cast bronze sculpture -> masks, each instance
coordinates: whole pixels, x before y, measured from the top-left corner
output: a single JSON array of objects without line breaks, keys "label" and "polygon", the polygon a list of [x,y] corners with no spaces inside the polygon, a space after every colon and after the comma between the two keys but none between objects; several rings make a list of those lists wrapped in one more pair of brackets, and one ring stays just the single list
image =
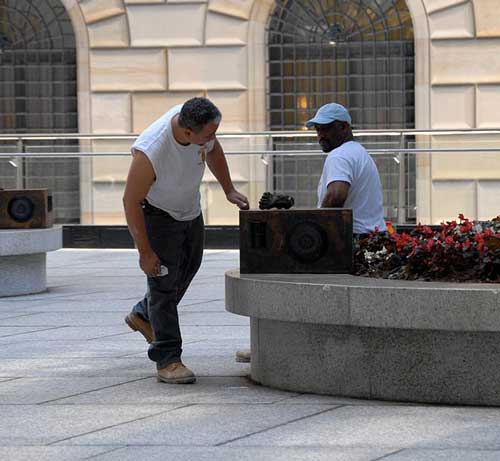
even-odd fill
[{"label": "cast bronze sculpture", "polygon": [[287,195],[277,194],[273,194],[269,192],[264,192],[259,202],[259,209],[264,210],[268,210],[273,208],[282,209],[290,209],[294,205],[294,201],[293,197]]}]

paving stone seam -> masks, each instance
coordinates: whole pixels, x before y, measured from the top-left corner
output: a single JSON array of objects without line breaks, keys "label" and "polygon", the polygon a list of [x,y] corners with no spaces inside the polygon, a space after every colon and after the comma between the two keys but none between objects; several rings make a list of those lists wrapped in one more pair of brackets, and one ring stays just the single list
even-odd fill
[{"label": "paving stone seam", "polygon": [[[217,298],[219,299],[203,300],[201,301],[188,304],[179,304],[179,308],[192,306],[201,304],[214,302],[217,301],[224,301],[224,299]],[[225,313],[225,308],[224,311]]]},{"label": "paving stone seam", "polygon": [[133,335],[136,332],[130,331],[126,331],[124,332],[107,335],[94,337],[95,338],[88,338],[84,341],[92,341],[109,338],[117,336]]},{"label": "paving stone seam", "polygon": [[[49,287],[47,292],[39,294],[37,298],[21,299],[19,300],[20,296],[14,296],[6,298],[0,301],[0,305],[5,304],[25,302],[43,302],[48,300],[64,298],[70,298],[77,297],[82,295],[87,296],[92,294],[109,293],[109,290],[103,290],[91,292],[84,291],[80,292],[72,292],[72,294],[66,293],[56,295],[52,296],[44,296],[44,294],[50,293],[51,288]],[[32,296],[37,296],[35,295],[29,295]]]},{"label": "paving stone seam", "polygon": [[[360,406],[377,407],[397,406],[398,407],[425,407],[434,406],[429,404],[423,403],[402,402],[392,401],[383,401],[371,400],[373,401],[368,401],[356,403],[342,403],[343,406],[349,407],[351,406],[356,407]],[[318,394],[302,392],[297,392],[296,395],[290,396],[283,400],[285,402],[289,400],[297,399],[306,396],[311,396],[311,398],[319,397],[344,399],[348,399],[348,397],[329,395]],[[297,403],[291,402],[291,404],[296,405],[308,405],[312,402],[301,402]]]},{"label": "paving stone seam", "polygon": [[379,461],[384,459],[388,459],[393,455],[401,453],[401,452],[405,451],[405,448],[403,448],[386,454],[380,457],[375,458],[369,461]]},{"label": "paving stone seam", "polygon": [[[56,329],[66,328],[67,327],[54,326],[56,327],[52,327],[34,330],[26,332],[10,334],[8,335],[0,335],[0,340],[4,339],[2,338],[7,338],[15,336],[25,335],[27,334],[36,333],[53,330]],[[6,326],[1,326],[0,328],[4,327]]]},{"label": "paving stone seam", "polygon": [[[45,328],[56,327],[55,325],[29,325],[3,324],[5,325],[0,325],[1,326],[17,328],[18,327],[28,327],[39,328]],[[102,324],[99,326],[106,327],[113,327],[120,326],[122,322],[116,322],[118,323],[106,324],[102,325]],[[61,325],[57,325],[57,327],[71,327],[75,327],[75,325],[65,324]],[[0,322],[2,322],[1,318]],[[95,324],[94,327],[95,329]]]},{"label": "paving stone seam", "polygon": [[51,446],[70,440],[84,436],[97,433],[106,430],[113,428],[119,427],[128,424],[154,417],[171,412],[185,408],[193,406],[193,404],[188,404],[156,413],[152,413],[152,414],[119,423],[112,425],[107,426],[94,430],[78,434],[48,443],[46,446]]},{"label": "paving stone seam", "polygon": [[[485,452],[500,452],[500,447],[496,448],[484,448],[471,446],[471,447],[458,446],[452,447],[433,447],[417,446],[415,447],[407,447],[402,449],[401,451],[442,451],[442,452],[459,450],[460,451],[467,451],[478,452],[476,451]],[[374,459],[369,461],[375,461]]]},{"label": "paving stone seam", "polygon": [[[187,404],[190,405],[208,407],[218,407],[222,406],[227,407],[235,406],[242,407],[270,407],[276,404],[273,402],[222,402],[211,403],[201,400],[199,401],[192,401]],[[142,403],[135,402],[127,403],[122,402],[112,403],[107,402],[83,403],[78,402],[72,403],[62,402],[60,403],[51,403],[43,406],[51,406],[53,405],[59,407],[66,406],[105,407],[125,407],[142,405]],[[308,404],[309,406],[313,405],[317,407],[327,407],[319,413],[326,412],[336,408],[329,404],[313,403],[315,404]],[[3,406],[35,406],[41,404],[18,404],[0,403],[0,408]],[[154,402],[147,404],[157,406],[172,405],[177,403],[164,403]],[[275,427],[277,427],[297,421],[295,420],[286,423],[282,423]],[[300,418],[307,418],[311,416],[315,416],[315,414],[302,417]],[[168,385],[169,384],[163,383],[158,386]],[[63,400],[71,397],[62,397],[61,399]],[[295,408],[303,405],[293,405]],[[361,406],[355,406],[359,408]]]},{"label": "paving stone seam", "polygon": [[[115,355],[111,352],[107,352],[102,354],[97,357],[94,355],[67,356],[62,357],[59,355],[46,355],[44,359],[39,359],[42,360],[50,359],[53,360],[62,360],[60,359],[69,360],[80,360],[82,359],[87,360],[96,358],[107,359],[119,359],[125,356]],[[9,355],[8,360],[20,361],[21,360],[30,360],[31,358],[26,356],[22,356]],[[141,352],[137,352],[138,358],[140,358],[139,353]],[[4,358],[0,357],[0,360],[5,360]],[[133,354],[128,357],[134,357]],[[22,377],[27,377],[26,375]]]},{"label": "paving stone seam", "polygon": [[127,446],[119,446],[121,447],[116,447],[112,449],[104,451],[88,457],[82,458],[87,460],[90,459],[94,459],[106,454],[108,454],[117,451],[122,450],[127,448]]},{"label": "paving stone seam", "polygon": [[0,378],[1,379],[3,379],[0,381],[0,385],[6,383],[17,380],[21,379],[25,379],[22,377],[7,377],[6,379]]},{"label": "paving stone seam", "polygon": [[100,387],[93,389],[89,389],[89,390],[78,393],[44,401],[38,403],[35,405],[46,405],[51,404],[60,400],[75,397],[106,389],[117,387],[122,385],[131,383],[144,380],[149,378],[140,377],[142,378],[135,379],[128,381],[111,385]]},{"label": "paving stone seam", "polygon": [[0,321],[3,322],[4,320],[17,319],[17,318],[35,315],[37,315],[45,312],[40,312],[36,311],[38,312],[34,312],[24,313],[19,315],[19,314],[13,316],[5,317],[0,318]]},{"label": "paving stone seam", "polygon": [[[302,421],[309,418],[331,411],[338,409],[343,407],[345,405],[341,405],[337,406],[334,406],[317,412],[287,421],[283,423],[278,424],[271,427],[240,436],[215,444],[214,446],[218,447],[226,445],[234,442],[240,440],[248,438],[252,436],[273,430],[279,427],[282,427],[295,422]],[[261,405],[260,403],[256,405]]]}]

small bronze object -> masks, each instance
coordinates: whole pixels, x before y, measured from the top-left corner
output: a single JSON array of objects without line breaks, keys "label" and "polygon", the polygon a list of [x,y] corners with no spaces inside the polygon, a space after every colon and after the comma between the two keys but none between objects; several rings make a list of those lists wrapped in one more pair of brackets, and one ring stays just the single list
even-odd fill
[{"label": "small bronze object", "polygon": [[282,209],[290,209],[294,205],[294,201],[293,197],[287,195],[273,194],[269,192],[264,192],[259,202],[259,209],[264,210],[268,210],[273,208]]}]

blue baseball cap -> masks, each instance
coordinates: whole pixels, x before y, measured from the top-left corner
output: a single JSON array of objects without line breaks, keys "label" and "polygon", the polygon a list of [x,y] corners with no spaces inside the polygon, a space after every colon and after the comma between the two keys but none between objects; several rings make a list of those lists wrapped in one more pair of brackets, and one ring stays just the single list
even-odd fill
[{"label": "blue baseball cap", "polygon": [[329,124],[335,121],[340,121],[347,122],[350,126],[352,123],[351,118],[347,109],[343,106],[339,104],[335,103],[330,103],[324,105],[320,107],[313,118],[309,120],[305,124],[307,128],[311,128],[316,124],[320,125],[324,125]]}]

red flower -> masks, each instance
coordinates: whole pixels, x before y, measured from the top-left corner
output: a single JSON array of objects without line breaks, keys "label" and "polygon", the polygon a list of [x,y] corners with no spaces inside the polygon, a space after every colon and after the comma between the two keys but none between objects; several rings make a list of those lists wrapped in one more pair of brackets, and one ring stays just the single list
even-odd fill
[{"label": "red flower", "polygon": [[424,226],[423,229],[423,234],[426,235],[432,235],[433,233],[432,229],[428,226]]}]

